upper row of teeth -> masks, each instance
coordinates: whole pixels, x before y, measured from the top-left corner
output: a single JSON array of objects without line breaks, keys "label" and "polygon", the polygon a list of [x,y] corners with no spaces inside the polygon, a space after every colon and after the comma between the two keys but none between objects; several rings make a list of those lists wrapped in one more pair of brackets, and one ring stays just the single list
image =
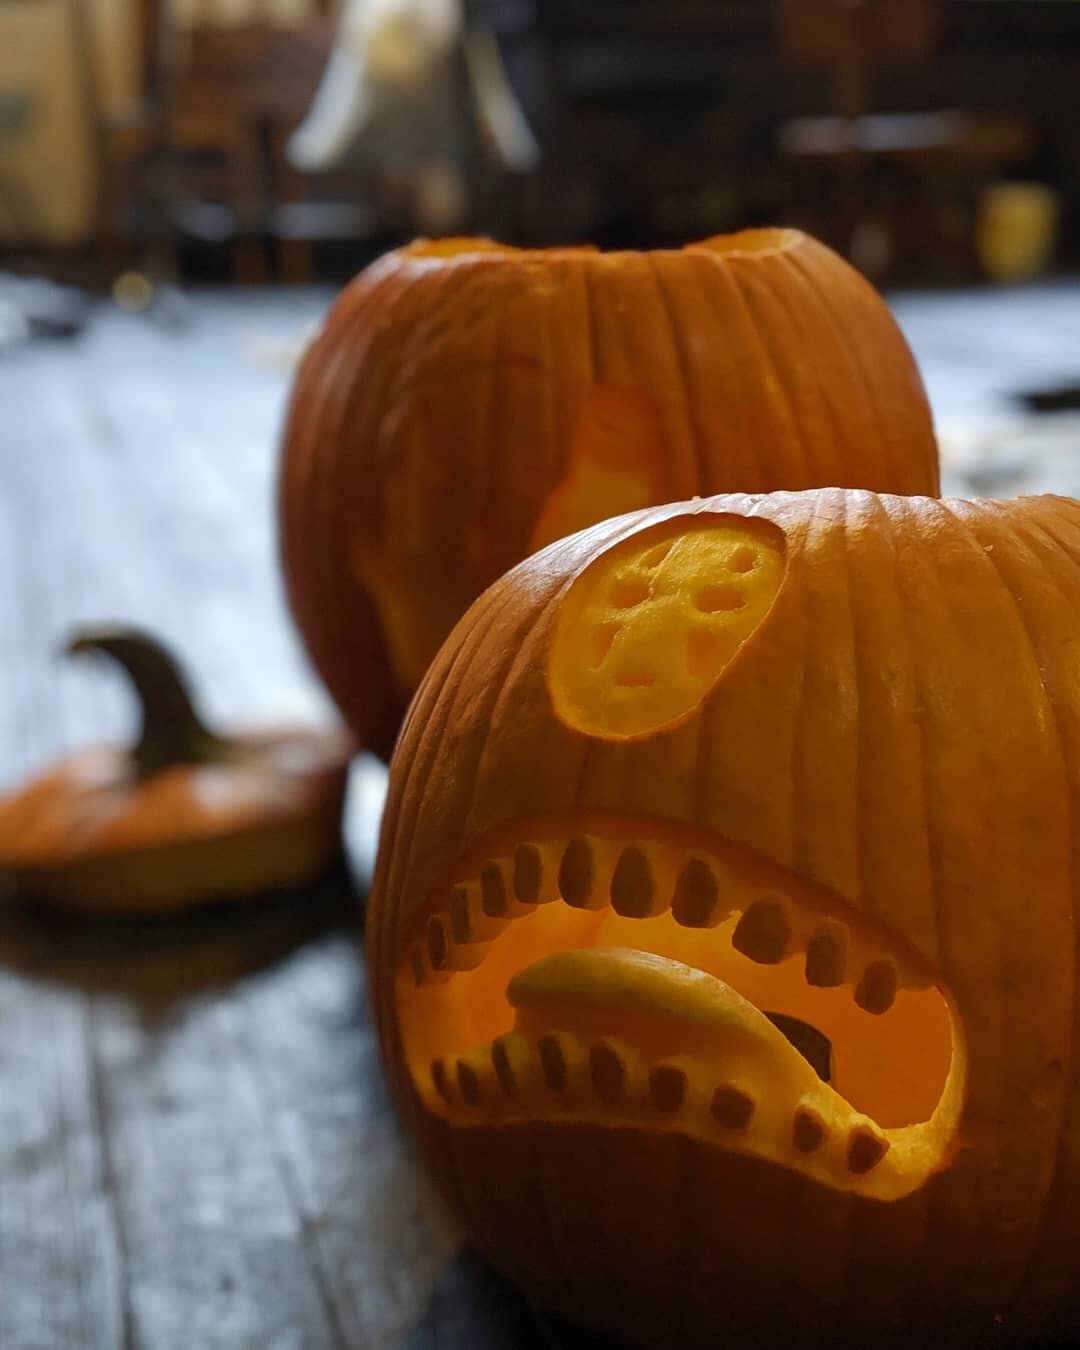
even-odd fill
[{"label": "upper row of teeth", "polygon": [[[552,1032],[542,1035],[534,1045],[517,1031],[497,1038],[487,1050],[478,1049],[460,1057],[436,1058],[431,1063],[431,1082],[440,1098],[451,1108],[488,1111],[525,1104],[538,1090],[566,1106],[581,1107],[593,1098],[605,1107],[634,1111],[643,1107],[673,1121],[691,1109],[693,1095],[686,1067],[674,1061],[645,1066],[628,1046],[608,1038],[586,1045],[568,1032]],[[711,1128],[734,1134],[750,1131],[761,1104],[753,1086],[745,1081],[721,1081],[708,1092],[702,1105]],[[835,1142],[846,1169],[855,1175],[869,1173],[884,1159],[890,1141],[872,1121],[857,1118],[841,1128]],[[787,1145],[803,1156],[817,1153],[830,1146],[835,1132],[809,1096],[793,1106]]]},{"label": "upper row of teeth", "polygon": [[804,955],[806,982],[823,988],[853,983],[855,1003],[868,1012],[881,1015],[891,1007],[899,988],[925,988],[923,973],[903,966],[841,920],[816,914],[776,893],[746,894],[717,861],[705,853],[685,853],[664,844],[632,842],[621,844],[590,836],[575,836],[562,845],[519,843],[512,856],[485,861],[476,880],[453,886],[444,912],[430,915],[423,939],[413,950],[412,965],[418,985],[475,967],[482,961],[487,945],[511,920],[533,911],[537,905],[560,898],[572,908],[594,910],[610,907],[623,917],[648,918],[670,911],[677,924],[694,929],[714,928],[735,911],[742,911],[731,938],[735,949],[759,964],[776,964],[799,952]]}]

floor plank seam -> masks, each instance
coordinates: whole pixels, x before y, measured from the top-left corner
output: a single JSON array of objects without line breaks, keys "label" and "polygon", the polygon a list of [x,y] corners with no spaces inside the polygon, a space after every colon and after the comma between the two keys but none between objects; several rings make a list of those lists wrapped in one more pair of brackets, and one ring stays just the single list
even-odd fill
[{"label": "floor plank seam", "polygon": [[113,1148],[112,1121],[103,1067],[98,1050],[96,1032],[95,999],[87,994],[85,1008],[86,1051],[91,1080],[91,1096],[98,1141],[102,1190],[106,1201],[106,1210],[112,1230],[118,1266],[121,1339],[122,1350],[138,1350],[130,1277],[131,1267],[130,1245]]}]

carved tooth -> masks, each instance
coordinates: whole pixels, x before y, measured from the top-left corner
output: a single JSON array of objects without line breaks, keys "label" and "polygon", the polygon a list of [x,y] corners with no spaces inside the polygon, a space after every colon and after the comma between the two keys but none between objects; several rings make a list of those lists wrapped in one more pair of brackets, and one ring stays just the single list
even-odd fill
[{"label": "carved tooth", "polygon": [[804,1103],[796,1109],[793,1125],[793,1144],[799,1151],[808,1153],[816,1150],[824,1144],[829,1134],[829,1127],[821,1114],[815,1107]]},{"label": "carved tooth", "polygon": [[443,968],[433,968],[429,962],[427,941],[415,945],[410,954],[409,963],[413,979],[417,987],[441,984],[450,979],[453,973],[448,964]]},{"label": "carved tooth", "polygon": [[890,1141],[871,1125],[857,1125],[851,1131],[848,1138],[847,1163],[851,1172],[862,1175],[869,1172],[881,1162],[890,1147]]},{"label": "carved tooth", "polygon": [[791,924],[785,904],[777,897],[767,896],[755,900],[741,916],[732,937],[732,945],[737,950],[759,964],[777,964],[787,955],[791,940]]},{"label": "carved tooth", "polygon": [[610,1105],[617,1104],[625,1094],[627,1074],[626,1063],[614,1045],[606,1041],[599,1041],[591,1047],[589,1058],[589,1072],[594,1089],[601,1100]]},{"label": "carved tooth", "polygon": [[479,876],[482,912],[489,920],[504,923],[532,912],[535,907],[532,903],[522,903],[516,896],[507,879],[507,874],[512,868],[511,859],[488,859],[481,868]]},{"label": "carved tooth", "polygon": [[491,1056],[494,1069],[501,1088],[506,1097],[515,1097],[518,1090],[518,1080],[513,1061],[513,1052],[524,1039],[512,1033],[496,1038],[491,1047]]},{"label": "carved tooth", "polygon": [[876,1015],[884,1014],[893,1004],[897,990],[898,980],[896,966],[890,958],[882,958],[870,962],[866,967],[855,991],[854,997],[857,1004],[866,1011]]},{"label": "carved tooth", "polygon": [[450,920],[441,916],[429,916],[426,933],[426,943],[428,958],[433,971],[446,976],[455,971],[472,970],[481,963],[486,953],[486,948],[479,944],[458,945],[451,941],[449,930]]},{"label": "carved tooth", "polygon": [[428,918],[426,933],[426,943],[428,960],[432,969],[438,972],[448,972],[450,967],[449,956],[450,945],[443,918],[437,915],[433,915]]},{"label": "carved tooth", "polygon": [[454,887],[450,894],[448,906],[450,932],[454,942],[461,945],[488,941],[499,935],[506,928],[508,920],[490,916],[484,913],[481,894],[476,887],[463,884]]},{"label": "carved tooth", "polygon": [[464,1060],[459,1060],[457,1066],[457,1077],[459,1089],[463,1100],[467,1106],[476,1106],[480,1103],[481,1090],[479,1077],[475,1069]]},{"label": "carved tooth", "polygon": [[489,860],[483,864],[480,873],[481,906],[485,915],[492,918],[500,918],[507,917],[510,905],[510,900],[502,870],[496,862]]},{"label": "carved tooth", "polygon": [[553,889],[545,890],[545,861],[544,854],[538,846],[532,843],[522,843],[517,846],[513,858],[513,890],[518,901],[523,904],[533,905],[556,899]]},{"label": "carved tooth", "polygon": [[753,1096],[746,1090],[733,1084],[720,1085],[715,1091],[711,1103],[711,1112],[717,1123],[725,1128],[739,1130],[745,1129],[752,1118],[756,1105]]},{"label": "carved tooth", "polygon": [[448,1104],[452,1102],[452,1095],[446,1067],[444,1060],[436,1057],[431,1066],[431,1074],[433,1085],[438,1093]]},{"label": "carved tooth", "polygon": [[451,943],[448,952],[448,962],[452,971],[470,971],[475,969],[483,962],[488,950],[487,944],[476,943],[462,944]]},{"label": "carved tooth", "polygon": [[560,893],[567,904],[578,909],[598,909],[604,906],[607,898],[597,883],[597,869],[593,842],[584,837],[576,837],[569,840],[565,848],[559,870],[558,879]]},{"label": "carved tooth", "polygon": [[687,1075],[680,1066],[669,1064],[659,1064],[652,1069],[649,1076],[649,1087],[652,1103],[656,1109],[668,1114],[677,1113],[683,1106],[688,1088]]},{"label": "carved tooth", "polygon": [[457,885],[451,892],[448,905],[451,933],[455,942],[464,943],[470,941],[475,926],[474,917],[470,912],[470,899],[468,889],[465,885]]},{"label": "carved tooth", "polygon": [[665,899],[654,872],[653,862],[643,848],[635,844],[630,844],[623,849],[613,873],[610,888],[611,903],[614,910],[623,917],[640,918],[651,917],[664,911]]},{"label": "carved tooth", "polygon": [[835,987],[843,984],[846,976],[848,949],[848,933],[845,925],[835,920],[826,920],[814,931],[807,945],[805,963],[805,977],[808,984],[819,987]]},{"label": "carved tooth", "polygon": [[715,872],[705,859],[693,856],[687,861],[680,874],[676,884],[672,907],[673,916],[680,925],[696,928],[710,928],[719,923],[724,916],[721,908],[719,885]]},{"label": "carved tooth", "polygon": [[561,1093],[565,1091],[568,1076],[567,1061],[560,1037],[556,1034],[545,1034],[538,1039],[538,1051],[543,1075],[548,1087],[555,1092]]}]

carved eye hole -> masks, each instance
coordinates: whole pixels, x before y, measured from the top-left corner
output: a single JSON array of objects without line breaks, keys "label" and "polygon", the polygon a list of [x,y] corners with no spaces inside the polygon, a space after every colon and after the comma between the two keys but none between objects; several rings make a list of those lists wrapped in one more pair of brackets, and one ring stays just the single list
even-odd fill
[{"label": "carved eye hole", "polygon": [[753,570],[757,562],[757,555],[751,547],[742,546],[735,549],[728,561],[728,568],[735,573],[744,574]]}]

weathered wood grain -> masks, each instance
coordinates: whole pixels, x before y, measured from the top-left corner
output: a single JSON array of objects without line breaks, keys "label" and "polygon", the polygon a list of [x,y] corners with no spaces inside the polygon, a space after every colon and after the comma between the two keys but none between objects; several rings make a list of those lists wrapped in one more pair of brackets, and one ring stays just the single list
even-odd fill
[{"label": "weathered wood grain", "polygon": [[[110,1347],[377,1347],[394,1345],[422,1313],[431,1289],[460,1240],[408,1153],[381,1084],[363,992],[359,893],[369,873],[384,772],[363,761],[356,770],[350,817],[350,867],[314,891],[178,921],[108,925],[0,909],[0,1346],[25,1350]],[[332,715],[294,640],[282,603],[272,526],[273,450],[288,367],[252,362],[250,343],[297,339],[325,298],[311,294],[299,305],[206,301],[177,332],[105,311],[82,342],[16,353],[0,372],[0,785],[7,786],[62,749],[129,727],[131,712],[113,671],[61,665],[55,653],[72,623],[109,617],[144,624],[172,643],[188,665],[210,716],[222,721]]]}]

